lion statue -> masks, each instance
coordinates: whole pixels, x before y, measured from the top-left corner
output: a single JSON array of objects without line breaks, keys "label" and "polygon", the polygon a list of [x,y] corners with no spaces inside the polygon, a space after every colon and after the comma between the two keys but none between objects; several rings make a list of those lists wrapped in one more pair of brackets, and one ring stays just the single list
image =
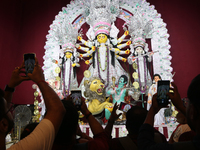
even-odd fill
[{"label": "lion statue", "polygon": [[101,113],[105,110],[105,116],[106,120],[108,120],[110,116],[113,106],[113,104],[109,102],[109,98],[107,99],[106,100],[105,87],[104,89],[105,85],[102,82],[100,78],[96,77],[93,77],[88,80],[86,80],[84,84],[85,88],[84,96],[86,97],[89,102],[88,105],[88,109],[92,114],[93,115],[97,115]]}]

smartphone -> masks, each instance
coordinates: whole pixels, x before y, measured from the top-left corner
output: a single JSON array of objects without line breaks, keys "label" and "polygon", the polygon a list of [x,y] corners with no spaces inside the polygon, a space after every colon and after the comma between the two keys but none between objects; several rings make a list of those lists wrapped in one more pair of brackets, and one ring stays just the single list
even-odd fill
[{"label": "smartphone", "polygon": [[169,91],[170,85],[170,81],[168,80],[160,80],[159,82],[158,80],[157,91],[157,101],[158,105],[163,106],[167,106],[169,102],[169,96],[167,94]]},{"label": "smartphone", "polygon": [[26,53],[28,54],[24,54],[24,61],[26,73],[26,76],[28,73],[32,73],[34,69],[35,63],[35,54],[33,53]]},{"label": "smartphone", "polygon": [[81,102],[82,95],[81,90],[73,90],[72,92],[71,90],[71,95],[72,101],[77,109],[79,111],[81,108],[82,103]]},{"label": "smartphone", "polygon": [[133,105],[125,103],[126,102],[121,102],[119,106],[119,110],[126,112],[130,109]]}]

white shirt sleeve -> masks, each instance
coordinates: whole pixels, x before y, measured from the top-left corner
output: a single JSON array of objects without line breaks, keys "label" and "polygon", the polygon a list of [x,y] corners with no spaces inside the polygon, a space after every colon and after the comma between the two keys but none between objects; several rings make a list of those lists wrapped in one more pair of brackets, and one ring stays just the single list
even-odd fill
[{"label": "white shirt sleeve", "polygon": [[17,143],[13,145],[9,148],[6,150],[50,150],[52,147],[55,137],[55,130],[53,124],[47,119],[43,119],[37,126],[32,133]]}]

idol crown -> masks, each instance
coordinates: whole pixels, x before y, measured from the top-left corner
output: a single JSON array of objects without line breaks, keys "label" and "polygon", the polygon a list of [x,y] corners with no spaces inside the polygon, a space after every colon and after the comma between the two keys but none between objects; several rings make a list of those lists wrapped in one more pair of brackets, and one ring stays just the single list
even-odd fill
[{"label": "idol crown", "polygon": [[95,36],[99,34],[99,33],[103,33],[109,35],[111,27],[111,25],[116,19],[116,18],[119,14],[119,0],[90,0],[90,7],[89,14],[86,18],[86,22],[93,27],[93,30],[95,34]]}]

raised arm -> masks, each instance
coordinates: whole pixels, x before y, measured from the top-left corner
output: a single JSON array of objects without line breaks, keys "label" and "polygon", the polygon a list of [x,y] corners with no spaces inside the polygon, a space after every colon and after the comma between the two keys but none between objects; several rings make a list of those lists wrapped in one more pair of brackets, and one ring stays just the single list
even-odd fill
[{"label": "raised arm", "polygon": [[47,114],[46,114],[45,118],[51,121],[55,129],[55,133],[57,133],[60,125],[61,123],[65,113],[65,109],[60,99],[53,89],[44,81],[44,77],[43,72],[40,65],[38,63],[37,58],[36,60],[35,67],[33,72],[31,75],[29,72],[28,76],[31,80],[37,84],[43,96],[45,104],[47,110]]},{"label": "raised arm", "polygon": [[127,50],[123,51],[118,48],[111,48],[110,50],[114,52],[116,53],[114,54],[119,54],[120,55],[125,54],[129,54],[130,52],[130,50]]},{"label": "raised arm", "polygon": [[104,131],[103,127],[101,125],[94,117],[88,109],[85,103],[85,99],[83,97],[82,100],[81,111],[88,121],[93,134],[96,135]]},{"label": "raised arm", "polygon": [[[30,80],[29,76],[28,78],[27,76],[26,78],[25,71],[22,70],[24,64],[22,63],[23,64],[19,67],[16,67],[14,71],[12,73],[11,78],[8,84],[9,85],[6,85],[4,98],[6,99],[9,104],[12,101],[13,93],[15,89],[15,87],[19,85],[22,82],[26,80]],[[21,75],[19,74],[23,74],[23,76]]]},{"label": "raised arm", "polygon": [[168,93],[168,95],[170,98],[175,107],[180,111],[182,112],[180,113],[183,113],[186,117],[186,108],[185,108],[181,99],[181,97],[178,91],[178,89],[174,82],[171,83],[171,85],[174,86],[169,88],[174,91],[172,92],[174,93]]},{"label": "raised arm", "polygon": [[116,102],[113,108],[113,110],[110,117],[108,121],[108,123],[105,128],[105,132],[109,135],[111,135],[113,127],[114,122],[117,120],[122,113],[118,114],[116,114],[116,110],[118,109],[119,105],[118,106]]},{"label": "raised arm", "polygon": [[93,44],[92,42],[84,41],[86,40],[82,39],[81,35],[80,37],[79,35],[77,39],[83,43],[84,45],[89,47],[92,48]]},{"label": "raised arm", "polygon": [[127,29],[122,36],[118,39],[118,44],[122,42],[127,35],[129,35],[129,31]]},{"label": "raised arm", "polygon": [[121,56],[117,55],[116,54],[116,58],[119,60],[123,60],[121,61],[126,62],[127,60],[127,59]]}]

